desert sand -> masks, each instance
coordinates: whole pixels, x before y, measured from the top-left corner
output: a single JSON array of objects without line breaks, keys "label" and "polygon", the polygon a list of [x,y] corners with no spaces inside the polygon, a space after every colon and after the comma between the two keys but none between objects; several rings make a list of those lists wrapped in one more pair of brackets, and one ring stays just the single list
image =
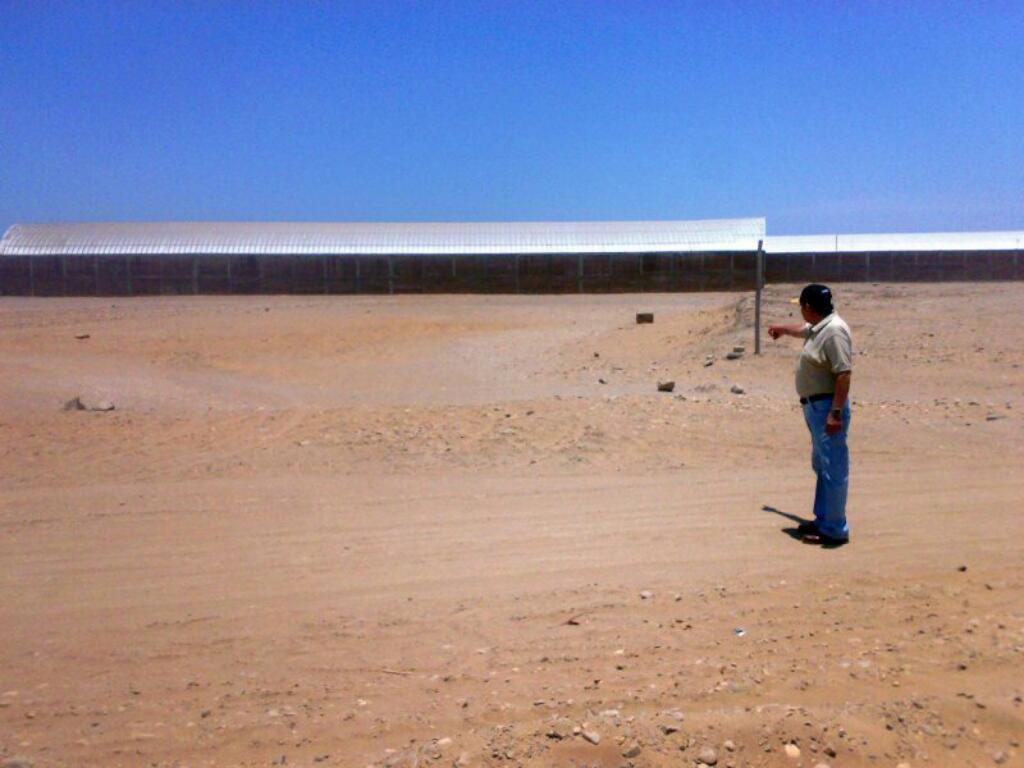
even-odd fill
[{"label": "desert sand", "polygon": [[[1024,284],[834,285],[839,309],[855,332],[849,546],[831,550],[803,544],[786,532],[809,513],[813,489],[808,439],[791,383],[798,341],[765,341],[763,356],[752,355],[752,296],[736,294],[564,296],[226,297],[0,300],[0,764],[44,766],[651,766],[975,766],[1024,764]],[[793,322],[798,286],[772,286],[766,294],[765,318]],[[108,400],[114,411],[64,409],[77,396],[88,409]],[[633,322],[638,311],[655,312],[651,326]]]}]

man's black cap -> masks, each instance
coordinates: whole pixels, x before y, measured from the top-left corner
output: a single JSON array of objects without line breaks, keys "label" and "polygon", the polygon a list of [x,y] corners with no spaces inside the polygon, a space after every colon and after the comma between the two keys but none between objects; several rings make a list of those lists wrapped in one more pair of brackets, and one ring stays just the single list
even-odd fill
[{"label": "man's black cap", "polygon": [[800,304],[808,306],[818,314],[826,316],[833,312],[832,293],[830,289],[826,286],[821,284],[809,284],[802,291],[799,298]]}]

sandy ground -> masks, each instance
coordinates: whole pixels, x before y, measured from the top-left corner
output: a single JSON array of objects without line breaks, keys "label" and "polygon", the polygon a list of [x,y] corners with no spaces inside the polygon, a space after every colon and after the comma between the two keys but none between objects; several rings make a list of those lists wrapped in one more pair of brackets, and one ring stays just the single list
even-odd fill
[{"label": "sandy ground", "polygon": [[[578,297],[306,297],[0,300],[0,761],[35,766],[678,766],[919,766],[1022,765],[1024,730],[1024,285],[836,286],[841,311],[856,333],[849,545],[833,551],[805,545],[786,533],[810,508],[809,443],[791,387],[797,341],[765,342],[765,355],[751,356],[751,299],[733,294]],[[789,320],[795,286],[768,290],[766,317]],[[111,413],[61,409],[74,397],[116,404]],[[634,312],[655,311],[654,325],[635,325]],[[736,343],[748,347],[741,360],[723,358]],[[675,380],[674,394],[657,393],[658,380]]]}]

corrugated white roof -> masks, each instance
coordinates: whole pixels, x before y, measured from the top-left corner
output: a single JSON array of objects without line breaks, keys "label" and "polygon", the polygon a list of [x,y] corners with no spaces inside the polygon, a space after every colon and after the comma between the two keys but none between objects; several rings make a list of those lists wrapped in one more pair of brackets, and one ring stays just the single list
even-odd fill
[{"label": "corrugated white roof", "polygon": [[309,223],[205,222],[18,224],[11,227],[0,241],[0,255],[155,254],[468,254],[625,252],[755,250],[766,232],[764,218],[689,221],[551,222],[442,223]]},{"label": "corrugated white roof", "polygon": [[920,251],[1024,250],[1024,231],[989,231],[983,232],[915,233],[895,234],[852,234],[789,236],[772,236],[765,239],[765,253],[883,252]]}]

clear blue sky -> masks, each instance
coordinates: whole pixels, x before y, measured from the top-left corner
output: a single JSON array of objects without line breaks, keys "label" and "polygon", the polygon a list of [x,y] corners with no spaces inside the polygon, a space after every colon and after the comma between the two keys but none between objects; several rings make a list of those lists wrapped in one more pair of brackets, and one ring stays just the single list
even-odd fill
[{"label": "clear blue sky", "polygon": [[0,231],[16,221],[99,220],[521,220],[698,218],[766,215],[770,233],[1002,229],[1024,229],[1024,2],[615,2],[611,1],[395,2],[189,2],[0,0]]}]

